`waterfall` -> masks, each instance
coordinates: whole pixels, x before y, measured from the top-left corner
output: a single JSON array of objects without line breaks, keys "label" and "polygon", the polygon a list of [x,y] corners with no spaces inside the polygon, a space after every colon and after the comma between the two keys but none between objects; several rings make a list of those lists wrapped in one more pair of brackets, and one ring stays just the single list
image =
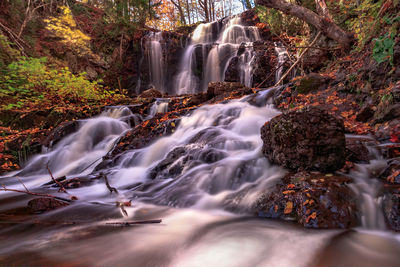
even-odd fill
[{"label": "waterfall", "polygon": [[[236,16],[224,20],[221,30],[219,22],[213,22],[199,25],[193,33],[190,43],[186,49],[180,65],[180,71],[176,79],[176,94],[194,93],[206,90],[209,82],[224,81],[226,71],[232,59],[239,56],[239,66],[238,66],[241,84],[252,87],[252,63],[254,59],[254,53],[252,45],[254,41],[260,40],[260,36],[257,28],[252,26],[242,26],[240,17]],[[244,47],[244,51],[238,56],[239,47]]]},{"label": "waterfall", "polygon": [[151,86],[160,91],[165,92],[165,69],[162,48],[161,44],[163,39],[162,36],[162,32],[151,32],[147,38],[145,43],[146,51],[146,55],[148,59],[149,65],[150,82],[150,86]]},{"label": "waterfall", "polygon": [[281,43],[277,42],[275,42],[275,53],[277,54],[278,60],[277,70],[275,74],[275,82],[277,83],[281,78],[283,74],[283,72],[285,68],[285,64],[289,59],[289,57],[286,49]]}]

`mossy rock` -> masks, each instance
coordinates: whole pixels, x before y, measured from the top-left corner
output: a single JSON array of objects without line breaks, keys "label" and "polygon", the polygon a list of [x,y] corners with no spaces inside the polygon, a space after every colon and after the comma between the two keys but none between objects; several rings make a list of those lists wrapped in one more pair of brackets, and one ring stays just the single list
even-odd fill
[{"label": "mossy rock", "polygon": [[312,73],[300,79],[296,82],[296,91],[301,94],[308,94],[314,91],[326,89],[330,80],[330,78],[314,73]]}]

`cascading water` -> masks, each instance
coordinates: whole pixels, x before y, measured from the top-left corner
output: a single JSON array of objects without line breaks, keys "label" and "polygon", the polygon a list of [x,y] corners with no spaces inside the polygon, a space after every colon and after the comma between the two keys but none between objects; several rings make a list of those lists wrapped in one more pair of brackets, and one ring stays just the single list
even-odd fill
[{"label": "cascading water", "polygon": [[[220,30],[220,22],[213,22],[199,25],[195,30],[188,46],[181,61],[180,72],[176,79],[177,94],[193,93],[206,90],[207,86],[209,82],[224,81],[225,74],[231,60],[235,57],[239,56],[239,68],[240,80],[244,85],[252,87],[252,64],[254,57],[254,53],[252,45],[254,41],[260,40],[260,36],[257,28],[252,26],[243,26],[239,17],[232,17],[223,21],[224,24]],[[243,47],[242,54],[238,55],[239,47]]]},{"label": "cascading water", "polygon": [[161,43],[163,39],[162,36],[162,32],[152,32],[146,37],[146,41],[144,45],[146,49],[145,53],[147,57],[149,63],[150,85],[160,91],[165,92],[165,69],[162,49],[162,45]]},{"label": "cascading water", "polygon": [[[40,215],[40,219],[55,225],[33,227],[28,223],[0,230],[0,238],[12,234],[13,238],[0,243],[0,264],[3,255],[11,255],[10,259],[6,258],[5,263],[11,263],[17,258],[25,258],[29,255],[31,264],[55,261],[58,265],[65,264],[107,266],[288,266],[309,266],[319,261],[318,255],[324,246],[328,245],[323,251],[327,256],[323,258],[328,264],[317,266],[334,266],[335,260],[327,257],[338,250],[335,246],[344,247],[353,258],[347,261],[348,266],[375,261],[384,266],[394,266],[398,265],[400,247],[395,235],[389,236],[384,233],[342,232],[331,244],[329,240],[340,231],[303,229],[280,221],[260,220],[245,216],[261,192],[265,192],[285,173],[282,168],[270,165],[261,153],[260,126],[279,113],[267,100],[272,91],[264,91],[254,95],[220,104],[202,106],[181,120],[180,125],[172,135],[158,139],[147,147],[128,151],[117,158],[111,167],[101,170],[108,178],[110,184],[118,189],[120,195],[110,194],[103,180],[94,180],[92,185],[67,190],[80,200],[67,207]],[[127,107],[107,109],[101,116],[83,121],[77,132],[64,138],[49,152],[32,159],[17,177],[31,190],[40,190],[50,179],[45,170],[45,165],[48,160],[55,175],[66,175],[70,177],[86,177],[94,168],[91,164],[110,150],[118,137],[130,126],[126,123],[132,115]],[[121,229],[104,225],[110,221],[118,220],[122,217],[114,201],[125,201],[129,199],[133,200],[133,207],[125,207],[129,220],[163,218],[163,225],[148,225]],[[2,191],[0,211],[27,205],[18,193]],[[10,188],[23,189],[22,183],[13,177],[1,178],[1,183]],[[61,220],[74,221],[71,225],[56,224]],[[153,104],[155,110],[159,109],[161,102]],[[88,169],[83,173],[79,172],[84,168]],[[370,260],[371,250],[374,256]],[[379,241],[379,247],[374,246]]]},{"label": "cascading water", "polygon": [[277,54],[278,58],[278,62],[277,69],[275,75],[275,82],[277,83],[281,78],[283,74],[283,72],[285,68],[284,64],[288,61],[289,57],[286,49],[281,43],[277,42],[275,44],[275,53]]}]

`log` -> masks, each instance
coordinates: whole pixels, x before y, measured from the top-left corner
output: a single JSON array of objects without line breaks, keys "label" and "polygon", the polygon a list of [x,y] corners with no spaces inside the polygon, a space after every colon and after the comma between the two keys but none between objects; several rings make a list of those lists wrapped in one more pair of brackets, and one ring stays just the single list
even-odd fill
[{"label": "log", "polygon": [[314,26],[326,36],[336,41],[345,48],[349,49],[355,40],[355,39],[353,34],[345,31],[328,19],[320,16],[314,12],[304,7],[281,0],[258,0],[255,2],[259,5],[262,5],[268,8],[273,8],[282,12],[287,15],[291,15],[296,17]]}]

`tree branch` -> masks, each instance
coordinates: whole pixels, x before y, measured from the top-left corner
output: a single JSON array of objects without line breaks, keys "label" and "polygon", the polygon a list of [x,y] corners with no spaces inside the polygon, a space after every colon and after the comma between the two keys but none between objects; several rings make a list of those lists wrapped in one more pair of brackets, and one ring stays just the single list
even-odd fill
[{"label": "tree branch", "polygon": [[355,39],[353,34],[345,31],[328,19],[325,18],[318,15],[312,11],[302,6],[290,3],[283,0],[257,0],[257,4],[265,6],[265,7],[277,9],[287,15],[291,15],[296,17],[312,25],[318,29],[322,33],[328,37],[336,41],[341,45],[346,48],[350,48]]}]

